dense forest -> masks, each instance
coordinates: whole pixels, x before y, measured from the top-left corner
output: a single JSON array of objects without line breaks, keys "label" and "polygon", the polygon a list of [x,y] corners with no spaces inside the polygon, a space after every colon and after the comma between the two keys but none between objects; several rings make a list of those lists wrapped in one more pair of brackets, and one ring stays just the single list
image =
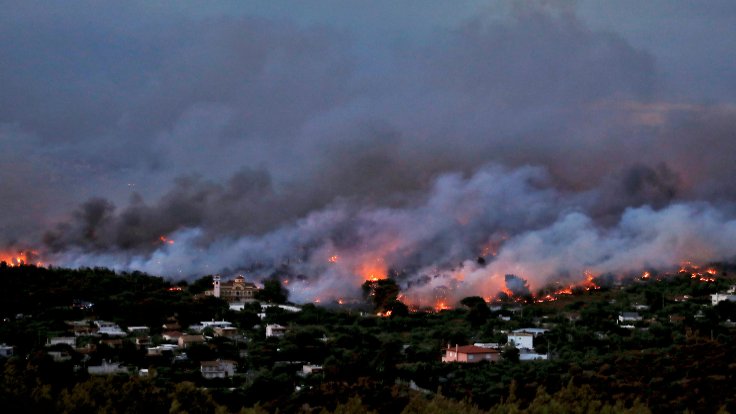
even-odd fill
[{"label": "dense forest", "polygon": [[[0,342],[13,346],[13,356],[0,359],[0,403],[6,412],[125,413],[131,412],[174,413],[254,413],[269,412],[340,413],[365,412],[388,413],[441,413],[684,412],[736,412],[736,302],[724,301],[712,306],[709,294],[724,291],[734,283],[732,266],[721,264],[716,277],[705,281],[680,273],[605,284],[594,290],[578,289],[551,302],[521,304],[510,300],[489,304],[479,298],[466,298],[451,310],[412,312],[395,299],[398,290],[391,281],[364,285],[366,303],[350,307],[303,305],[298,313],[266,306],[264,316],[259,302],[247,303],[242,311],[233,311],[224,300],[201,294],[211,286],[211,277],[177,282],[140,273],[118,273],[102,268],[72,269],[0,265]],[[183,329],[200,321],[228,320],[237,328],[239,335],[231,339],[205,331],[206,342],[186,348],[185,357],[173,352],[150,356],[132,334],[116,343],[105,337],[80,336],[75,345],[48,345],[48,338],[72,335],[69,321],[108,320],[122,327],[148,326],[151,345],[163,343],[164,324],[176,322]],[[545,328],[545,332],[534,338],[534,349],[549,356],[548,360],[520,361],[513,348],[505,347],[499,362],[441,363],[441,355],[448,344],[505,343],[509,331],[531,327]],[[199,363],[219,359],[237,361],[237,374],[223,379],[203,379]],[[128,373],[103,376],[90,375],[84,367],[93,365],[109,360],[128,368]],[[271,280],[260,301],[284,301],[287,293]],[[617,323],[620,313],[636,309],[642,318],[627,328]],[[265,337],[266,324],[279,324],[288,328],[285,337]],[[317,374],[302,375],[303,364],[317,364],[323,369]],[[49,351],[62,352],[70,358],[56,362]],[[388,310],[392,311],[388,317],[375,316]],[[142,368],[150,374],[138,375]]]}]

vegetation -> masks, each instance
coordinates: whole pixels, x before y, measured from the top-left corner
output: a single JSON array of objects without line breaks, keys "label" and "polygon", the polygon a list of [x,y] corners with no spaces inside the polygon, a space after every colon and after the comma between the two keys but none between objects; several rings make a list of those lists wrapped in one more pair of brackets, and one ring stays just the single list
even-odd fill
[{"label": "vegetation", "polygon": [[[28,266],[12,267],[0,265],[0,343],[13,344],[15,357],[0,359],[0,403],[7,412],[125,413],[130,412],[246,413],[283,412],[328,413],[378,412],[383,413],[552,413],[563,412],[640,413],[669,411],[736,412],[733,386],[736,376],[736,303],[726,301],[712,307],[708,294],[724,290],[733,282],[728,264],[715,282],[703,282],[685,274],[639,280],[621,287],[612,282],[596,290],[579,289],[552,302],[519,305],[514,302],[490,306],[480,297],[465,298],[452,310],[412,313],[396,300],[399,289],[393,280],[367,282],[362,288],[373,312],[367,316],[354,308],[325,308],[309,304],[296,313],[275,307],[267,308],[262,321],[260,303],[247,304],[242,312],[231,311],[223,300],[201,294],[209,280],[176,283],[136,272],[119,274],[102,268],[74,270]],[[113,321],[123,327],[148,325],[151,346],[163,343],[164,324],[178,323],[184,328],[201,321],[225,319],[234,323],[240,334],[235,337],[216,336],[210,329],[207,343],[187,348],[185,358],[169,351],[153,356],[135,342],[135,334],[118,344],[103,337],[78,337],[76,348],[66,345],[46,346],[47,338],[73,335],[69,321],[101,320]],[[551,355],[548,361],[520,361],[516,348],[505,348],[499,363],[447,364],[439,362],[444,347],[482,342],[506,343],[506,334],[516,328],[545,327],[547,332],[535,338],[535,350]],[[230,378],[205,380],[200,373],[200,362],[218,359],[238,361],[237,373]],[[130,374],[90,376],[85,369],[106,360],[129,368]],[[635,310],[643,317],[628,329],[616,322],[621,312]],[[284,338],[265,338],[265,324],[276,323],[289,327]],[[276,278],[264,297],[278,303],[288,298]],[[301,374],[303,363],[322,365],[321,373]],[[48,351],[65,353],[70,359],[56,362]],[[136,375],[141,368],[149,370],[146,378]],[[376,317],[374,313],[389,311],[391,317]]]}]

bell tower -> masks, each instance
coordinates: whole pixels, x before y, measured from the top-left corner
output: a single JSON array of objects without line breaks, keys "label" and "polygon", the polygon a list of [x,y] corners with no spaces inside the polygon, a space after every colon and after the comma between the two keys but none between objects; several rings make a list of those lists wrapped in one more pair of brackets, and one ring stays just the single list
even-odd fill
[{"label": "bell tower", "polygon": [[213,278],[213,287],[214,285],[213,292],[213,296],[219,298],[221,293],[220,290],[220,276],[218,275],[214,275]]}]

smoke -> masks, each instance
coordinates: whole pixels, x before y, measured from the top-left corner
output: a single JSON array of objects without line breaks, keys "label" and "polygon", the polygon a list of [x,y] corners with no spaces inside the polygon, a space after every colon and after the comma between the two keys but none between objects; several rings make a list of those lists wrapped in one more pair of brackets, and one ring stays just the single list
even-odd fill
[{"label": "smoke", "polygon": [[[618,272],[650,265],[669,266],[683,260],[715,260],[733,255],[728,249],[736,188],[733,182],[736,120],[731,71],[711,77],[707,90],[674,80],[698,78],[686,56],[703,58],[702,46],[684,42],[663,52],[636,30],[674,32],[667,26],[654,26],[626,8],[615,10],[624,16],[603,27],[583,4],[542,1],[479,7],[427,2],[420,7],[426,21],[417,21],[414,6],[378,2],[376,12],[359,17],[347,6],[331,4],[329,18],[310,11],[301,17],[264,6],[191,9],[132,2],[117,6],[63,7],[28,1],[0,12],[0,32],[7,41],[0,50],[0,240],[3,246],[39,248],[46,261],[69,266],[105,265],[119,269],[137,269],[176,278],[242,272],[257,280],[275,274],[290,281],[291,296],[301,301],[349,294],[366,279],[394,275],[409,297],[426,298],[447,290],[454,297],[481,292],[489,296],[504,288],[506,273],[520,276],[534,289],[550,280],[578,278],[583,271]],[[735,25],[709,26],[695,37],[716,50],[730,50]],[[684,4],[659,9],[687,32],[694,30]],[[720,66],[706,66],[709,61],[730,62],[732,53],[703,60],[703,72],[711,76]],[[727,8],[717,15],[720,22],[734,16]]]},{"label": "smoke", "polygon": [[508,274],[504,276],[504,280],[506,287],[514,296],[527,297],[531,297],[531,292],[529,288],[528,283],[524,279],[512,274]]},{"label": "smoke", "polygon": [[[136,269],[172,277],[189,277],[218,272],[232,274],[240,271],[257,280],[274,275],[288,282],[294,299],[298,301],[356,296],[362,283],[373,278],[397,277],[409,302],[425,302],[441,290],[453,300],[480,293],[491,297],[506,287],[515,293],[538,289],[552,282],[578,282],[585,271],[598,275],[611,272],[619,274],[647,268],[668,268],[686,260],[701,262],[733,258],[736,253],[736,223],[731,210],[700,202],[673,202],[658,210],[648,205],[628,207],[619,213],[617,222],[608,226],[609,217],[598,222],[591,212],[598,209],[589,192],[574,192],[558,189],[545,169],[529,167],[510,169],[490,165],[472,175],[446,174],[436,180],[428,193],[401,207],[364,206],[343,200],[265,233],[245,235],[223,233],[219,227],[209,227],[205,218],[200,226],[186,226],[181,221],[176,230],[165,234],[174,244],[160,243],[158,233],[150,232],[146,251],[113,244],[120,237],[88,237],[107,233],[95,229],[128,229],[130,210],[141,211],[138,205],[113,215],[107,203],[88,205],[74,216],[76,231],[63,233],[83,236],[79,243],[59,251],[54,261],[74,266],[96,264],[122,269]],[[228,198],[225,187],[210,194],[218,203]],[[623,185],[628,185],[630,174],[623,174]],[[158,205],[169,206],[162,201],[172,199],[166,194]],[[483,266],[474,258],[484,256]],[[655,202],[661,195],[655,192]]]}]

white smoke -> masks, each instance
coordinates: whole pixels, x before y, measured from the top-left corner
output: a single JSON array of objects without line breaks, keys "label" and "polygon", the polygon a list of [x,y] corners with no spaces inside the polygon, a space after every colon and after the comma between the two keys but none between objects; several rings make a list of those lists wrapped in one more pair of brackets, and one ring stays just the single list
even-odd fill
[{"label": "white smoke", "polygon": [[[660,209],[644,205],[626,208],[611,225],[589,213],[597,209],[594,201],[601,190],[581,193],[558,190],[543,168],[525,167],[510,170],[490,165],[468,177],[458,174],[447,174],[438,178],[428,193],[406,206],[392,208],[357,205],[348,201],[337,203],[262,235],[210,239],[198,228],[186,229],[167,235],[175,244],[163,244],[151,253],[112,252],[103,254],[66,251],[57,256],[53,262],[67,266],[104,265],[120,270],[139,270],[172,278],[192,278],[215,273],[231,274],[244,273],[249,279],[262,280],[274,274],[288,282],[292,300],[299,302],[357,296],[361,284],[372,277],[387,277],[391,270],[399,281],[406,296],[427,303],[438,288],[449,293],[451,301],[470,295],[492,296],[504,287],[504,275],[514,274],[528,281],[532,291],[552,282],[580,282],[584,271],[596,275],[611,272],[620,274],[650,268],[669,268],[687,260],[699,263],[733,258],[736,254],[736,220],[728,208],[703,202],[674,202]],[[485,256],[485,264],[478,264],[477,256]],[[484,251],[483,246],[494,246],[494,252]]]}]

